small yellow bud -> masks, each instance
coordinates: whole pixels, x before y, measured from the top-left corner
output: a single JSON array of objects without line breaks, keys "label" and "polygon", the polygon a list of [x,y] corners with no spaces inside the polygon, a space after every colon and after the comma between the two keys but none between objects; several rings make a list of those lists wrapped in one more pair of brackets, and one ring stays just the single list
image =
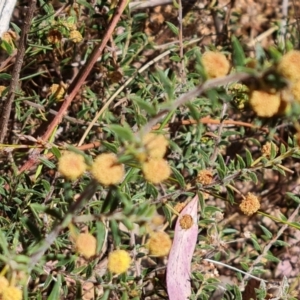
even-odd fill
[{"label": "small yellow bud", "polygon": [[65,88],[61,85],[57,84],[52,84],[49,89],[50,94],[57,100],[62,100],[64,96],[65,92]]},{"label": "small yellow bud", "polygon": [[260,203],[258,198],[254,195],[252,193],[248,193],[247,195],[242,201],[239,207],[243,213],[249,216],[257,212],[260,207]]},{"label": "small yellow bud", "polygon": [[192,227],[193,223],[193,219],[191,215],[187,214],[184,215],[180,218],[179,223],[182,229],[188,229]]},{"label": "small yellow bud", "polygon": [[69,151],[65,151],[59,159],[58,164],[58,171],[65,177],[70,180],[75,180],[81,176],[86,170],[86,166],[84,158],[82,155]]},{"label": "small yellow bud", "polygon": [[[264,145],[263,144],[261,151],[263,156],[268,157],[268,159],[271,155],[272,143],[268,142]],[[276,153],[278,150],[278,148],[274,143]]]},{"label": "small yellow bud", "polygon": [[81,34],[78,30],[72,30],[70,33],[69,39],[73,41],[74,43],[78,43],[82,41],[83,38]]},{"label": "small yellow bud", "polygon": [[108,258],[108,270],[113,273],[118,274],[119,274],[123,273],[127,271],[130,265],[131,261],[130,255],[124,250],[116,250],[111,252],[110,251]]},{"label": "small yellow bud", "polygon": [[202,170],[198,172],[197,179],[196,181],[201,184],[206,185],[211,184],[213,180],[213,175],[211,171],[209,170]]},{"label": "small yellow bud", "polygon": [[91,258],[92,257],[96,254],[96,249],[97,243],[96,238],[92,235],[88,233],[82,233],[77,237],[76,238],[76,251],[87,259]]}]

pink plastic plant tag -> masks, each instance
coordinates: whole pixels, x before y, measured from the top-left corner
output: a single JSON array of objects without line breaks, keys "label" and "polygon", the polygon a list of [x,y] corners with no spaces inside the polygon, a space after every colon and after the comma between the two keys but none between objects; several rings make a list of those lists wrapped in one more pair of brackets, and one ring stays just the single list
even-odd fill
[{"label": "pink plastic plant tag", "polygon": [[[191,292],[191,284],[190,280],[191,272],[191,263],[194,250],[196,245],[198,232],[198,196],[195,196],[180,213],[176,223],[173,244],[169,255],[167,267],[167,287],[169,298],[171,300],[184,300],[189,299]],[[180,219],[185,215],[189,215],[192,217],[193,223],[191,227],[187,229],[183,229],[180,224]]]}]

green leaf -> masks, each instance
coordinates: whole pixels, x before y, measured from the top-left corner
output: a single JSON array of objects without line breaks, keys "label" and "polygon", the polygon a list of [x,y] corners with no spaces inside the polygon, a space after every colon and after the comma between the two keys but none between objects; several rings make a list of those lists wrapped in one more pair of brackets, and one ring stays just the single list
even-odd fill
[{"label": "green leaf", "polygon": [[5,80],[9,80],[13,77],[9,74],[5,73],[1,73],[0,75],[0,79]]},{"label": "green leaf", "polygon": [[281,143],[280,146],[280,154],[283,154],[287,152],[285,151],[287,151],[285,146],[284,143]]},{"label": "green leaf", "polygon": [[251,238],[252,244],[253,242],[254,247],[257,251],[261,252],[261,247],[259,243],[256,238],[257,237],[252,236]]},{"label": "green leaf", "polygon": [[154,108],[156,107],[152,105],[154,104],[151,104],[140,98],[136,97],[133,100],[141,109],[145,111],[151,116],[155,116],[157,112],[156,108]]},{"label": "green leaf", "polygon": [[231,188],[226,186],[227,193],[227,197],[226,197],[232,205],[233,204],[235,203],[235,198],[234,193],[231,189]]},{"label": "green leaf", "polygon": [[294,194],[289,192],[286,193],[287,196],[298,204],[300,204],[300,198]]},{"label": "green leaf", "polygon": [[103,247],[104,243],[106,239],[106,237],[107,231],[105,226],[103,222],[101,221],[97,221],[96,224],[96,234],[97,244],[96,253],[99,254]]},{"label": "green leaf", "polygon": [[261,225],[259,225],[260,227],[263,231],[266,236],[269,240],[271,239],[273,235],[272,234],[267,228]]},{"label": "green leaf", "polygon": [[244,169],[246,166],[246,164],[243,159],[239,154],[236,154],[236,157],[240,165],[240,169]]},{"label": "green leaf", "polygon": [[57,158],[55,159],[59,159],[61,155],[61,154],[60,150],[56,147],[52,147],[50,151],[52,152],[52,154]]},{"label": "green leaf", "polygon": [[234,66],[244,66],[245,64],[245,54],[243,49],[238,39],[237,39],[233,34],[232,39],[233,54],[232,58]]},{"label": "green leaf", "polygon": [[172,173],[175,178],[178,182],[180,186],[181,187],[185,187],[185,183],[184,178],[180,172],[175,168],[171,167],[172,171]]},{"label": "green leaf", "polygon": [[246,174],[250,177],[251,181],[253,181],[256,185],[258,183],[258,179],[256,173],[252,172],[249,172]]},{"label": "green leaf", "polygon": [[57,168],[56,167],[56,165],[49,160],[43,157],[40,157],[39,160],[46,166],[51,169]]},{"label": "green leaf", "polygon": [[227,172],[227,168],[224,160],[222,155],[220,154],[218,154],[218,161],[220,169],[225,173]]},{"label": "green leaf", "polygon": [[118,247],[121,243],[121,239],[119,230],[117,221],[115,220],[111,220],[110,223],[110,227],[112,234],[114,242],[115,247]]},{"label": "green leaf", "polygon": [[14,48],[11,44],[4,40],[1,40],[1,48],[5,50],[8,54],[8,55],[12,55],[14,50]]},{"label": "green leaf", "polygon": [[167,25],[172,32],[177,36],[179,35],[179,30],[175,25],[170,22],[166,21]]},{"label": "green leaf", "polygon": [[55,300],[60,299],[60,295],[61,285],[62,281],[61,276],[59,273],[56,278],[56,281],[50,295],[49,295],[47,299],[50,300]]},{"label": "green leaf", "polygon": [[117,125],[115,124],[109,125],[109,128],[114,132],[118,139],[120,139],[124,141],[132,141],[134,140],[134,136],[132,131],[128,124],[126,123],[122,125]]},{"label": "green leaf", "polygon": [[281,261],[280,259],[276,257],[269,253],[265,255],[264,258],[268,260],[267,261],[271,262],[275,262],[277,263]]},{"label": "green leaf", "polygon": [[246,150],[246,159],[247,167],[251,167],[251,165],[253,161],[252,155],[250,151],[246,148],[245,152]]}]

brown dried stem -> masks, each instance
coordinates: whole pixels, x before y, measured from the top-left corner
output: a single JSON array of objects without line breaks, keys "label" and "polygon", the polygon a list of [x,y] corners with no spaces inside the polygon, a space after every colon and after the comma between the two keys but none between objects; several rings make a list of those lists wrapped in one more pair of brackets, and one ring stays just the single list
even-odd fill
[{"label": "brown dried stem", "polygon": [[20,74],[25,54],[26,46],[27,35],[30,29],[31,21],[33,17],[34,12],[36,8],[36,0],[30,0],[29,4],[21,34],[19,43],[18,50],[16,57],[16,61],[14,65],[11,82],[9,88],[8,94],[2,108],[2,112],[0,118],[0,143],[3,143],[7,133],[9,119],[11,114],[12,106],[19,83]]}]

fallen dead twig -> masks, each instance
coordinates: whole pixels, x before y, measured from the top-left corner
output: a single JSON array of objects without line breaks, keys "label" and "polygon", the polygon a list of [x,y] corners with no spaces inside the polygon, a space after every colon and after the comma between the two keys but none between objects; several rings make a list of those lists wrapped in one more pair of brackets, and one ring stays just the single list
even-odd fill
[{"label": "fallen dead twig", "polygon": [[30,29],[31,21],[33,17],[36,6],[36,0],[30,0],[29,4],[21,34],[19,43],[18,50],[16,57],[16,61],[13,69],[11,82],[9,88],[8,94],[2,108],[2,112],[0,118],[0,143],[2,143],[6,137],[7,129],[8,124],[12,108],[12,105],[15,97],[15,93],[19,83],[20,74],[25,54],[26,46],[26,41],[27,35]]}]

